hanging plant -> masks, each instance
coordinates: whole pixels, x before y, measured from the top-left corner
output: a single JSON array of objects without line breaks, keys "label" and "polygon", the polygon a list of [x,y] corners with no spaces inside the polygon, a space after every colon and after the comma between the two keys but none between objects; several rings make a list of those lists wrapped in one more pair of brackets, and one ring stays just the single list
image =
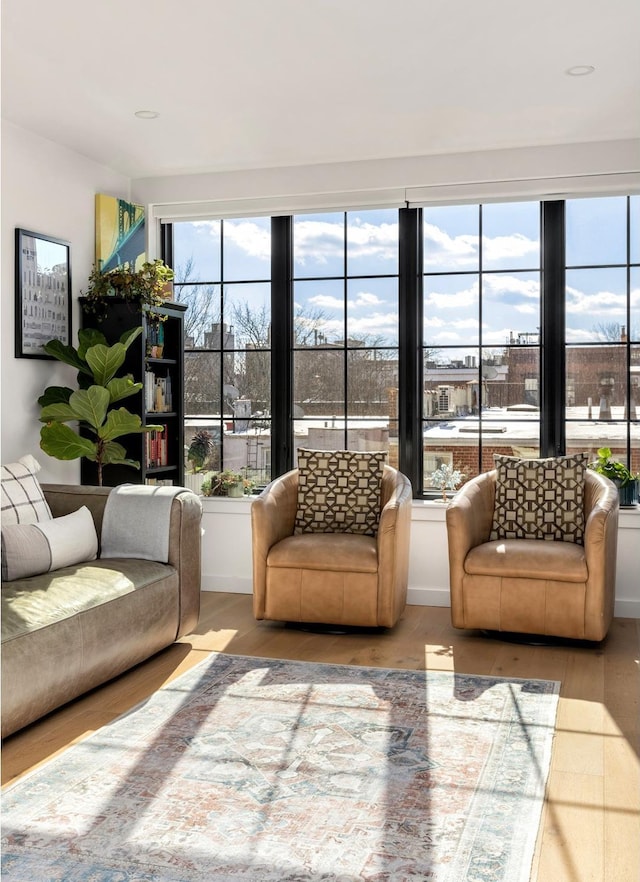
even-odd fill
[{"label": "hanging plant", "polygon": [[171,291],[171,283],[174,277],[173,270],[159,258],[151,262],[145,262],[139,270],[135,271],[125,268],[118,268],[102,273],[95,264],[90,274],[86,292],[81,292],[84,298],[83,307],[86,312],[94,314],[98,321],[104,319],[107,313],[110,298],[116,296],[124,299],[136,312],[141,312],[146,308],[150,310],[149,316],[159,321],[165,320],[166,316],[161,316],[154,312],[155,308],[163,305]]}]

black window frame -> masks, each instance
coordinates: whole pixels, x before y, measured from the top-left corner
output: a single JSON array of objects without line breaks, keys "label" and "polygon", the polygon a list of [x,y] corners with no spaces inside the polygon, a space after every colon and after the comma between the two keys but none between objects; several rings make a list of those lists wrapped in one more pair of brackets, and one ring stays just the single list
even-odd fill
[{"label": "black window frame", "polygon": [[[398,416],[399,468],[411,479],[415,499],[430,499],[435,493],[423,489],[422,389],[423,385],[423,208],[404,207],[398,209],[399,251],[398,282],[399,333],[398,350]],[[540,354],[540,456],[552,456],[565,454],[566,376],[565,310],[566,269],[565,244],[565,200],[540,200],[540,269],[541,277]],[[293,260],[293,215],[271,217],[271,371],[272,404],[271,411],[271,461],[273,478],[291,469],[294,462],[293,427],[293,321],[294,283]],[[173,224],[162,222],[160,240],[163,258],[170,266],[173,262]],[[627,457],[631,458],[631,417],[627,421]],[[630,245],[627,241],[627,278],[636,264],[631,262]],[[627,194],[627,240],[630,234],[630,198]],[[627,390],[631,389],[631,357],[627,361]],[[633,346],[630,331],[627,346]]]}]

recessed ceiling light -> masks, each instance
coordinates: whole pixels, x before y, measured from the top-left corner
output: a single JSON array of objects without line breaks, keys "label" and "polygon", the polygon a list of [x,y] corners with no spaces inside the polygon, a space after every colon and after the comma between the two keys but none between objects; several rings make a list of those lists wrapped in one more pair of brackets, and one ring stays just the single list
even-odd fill
[{"label": "recessed ceiling light", "polygon": [[158,118],[160,114],[158,112],[149,110],[140,110],[134,113],[137,118],[144,119],[154,119]]},{"label": "recessed ceiling light", "polygon": [[565,72],[567,75],[576,77],[589,75],[595,71],[595,67],[591,65],[577,65],[567,69]]}]

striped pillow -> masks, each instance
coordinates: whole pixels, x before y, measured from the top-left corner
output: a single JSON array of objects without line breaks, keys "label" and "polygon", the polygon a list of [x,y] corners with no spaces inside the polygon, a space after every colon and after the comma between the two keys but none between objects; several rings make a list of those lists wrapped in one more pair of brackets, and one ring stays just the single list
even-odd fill
[{"label": "striped pillow", "polygon": [[16,462],[1,467],[1,511],[2,525],[21,524],[31,524],[52,519],[52,515],[39,483],[35,475],[40,470],[40,466],[33,456],[27,455],[22,457]]},{"label": "striped pillow", "polygon": [[15,524],[2,527],[2,581],[7,582],[32,576],[95,559],[97,555],[98,543],[96,531],[92,515],[86,506],[82,506],[79,510],[64,516],[35,524]]}]

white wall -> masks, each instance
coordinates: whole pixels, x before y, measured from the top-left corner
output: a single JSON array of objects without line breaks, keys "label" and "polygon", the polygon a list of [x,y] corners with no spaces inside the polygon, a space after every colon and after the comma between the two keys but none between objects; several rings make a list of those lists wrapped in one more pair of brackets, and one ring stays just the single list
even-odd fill
[{"label": "white wall", "polygon": [[43,467],[39,477],[44,481],[80,483],[80,460],[63,463],[46,455],[40,449],[37,399],[47,385],[71,385],[76,377],[71,369],[50,360],[14,358],[14,236],[17,227],[64,239],[71,243],[72,318],[73,342],[77,340],[78,317],[77,298],[85,285],[95,257],[95,224],[94,201],[96,192],[129,198],[129,180],[65,148],[3,121],[1,166],[2,182],[1,232],[2,250],[1,277],[2,282],[0,359],[1,367],[1,462],[11,462],[28,452],[36,456]]},{"label": "white wall", "polygon": [[[237,499],[204,498],[202,568],[202,585],[204,590],[244,593],[252,593],[252,559],[250,514],[251,498]],[[449,577],[444,504],[414,502],[412,516],[408,601],[412,604],[435,606],[449,606]],[[640,618],[640,553],[640,508],[633,510],[620,510],[615,615],[623,617]]]}]

